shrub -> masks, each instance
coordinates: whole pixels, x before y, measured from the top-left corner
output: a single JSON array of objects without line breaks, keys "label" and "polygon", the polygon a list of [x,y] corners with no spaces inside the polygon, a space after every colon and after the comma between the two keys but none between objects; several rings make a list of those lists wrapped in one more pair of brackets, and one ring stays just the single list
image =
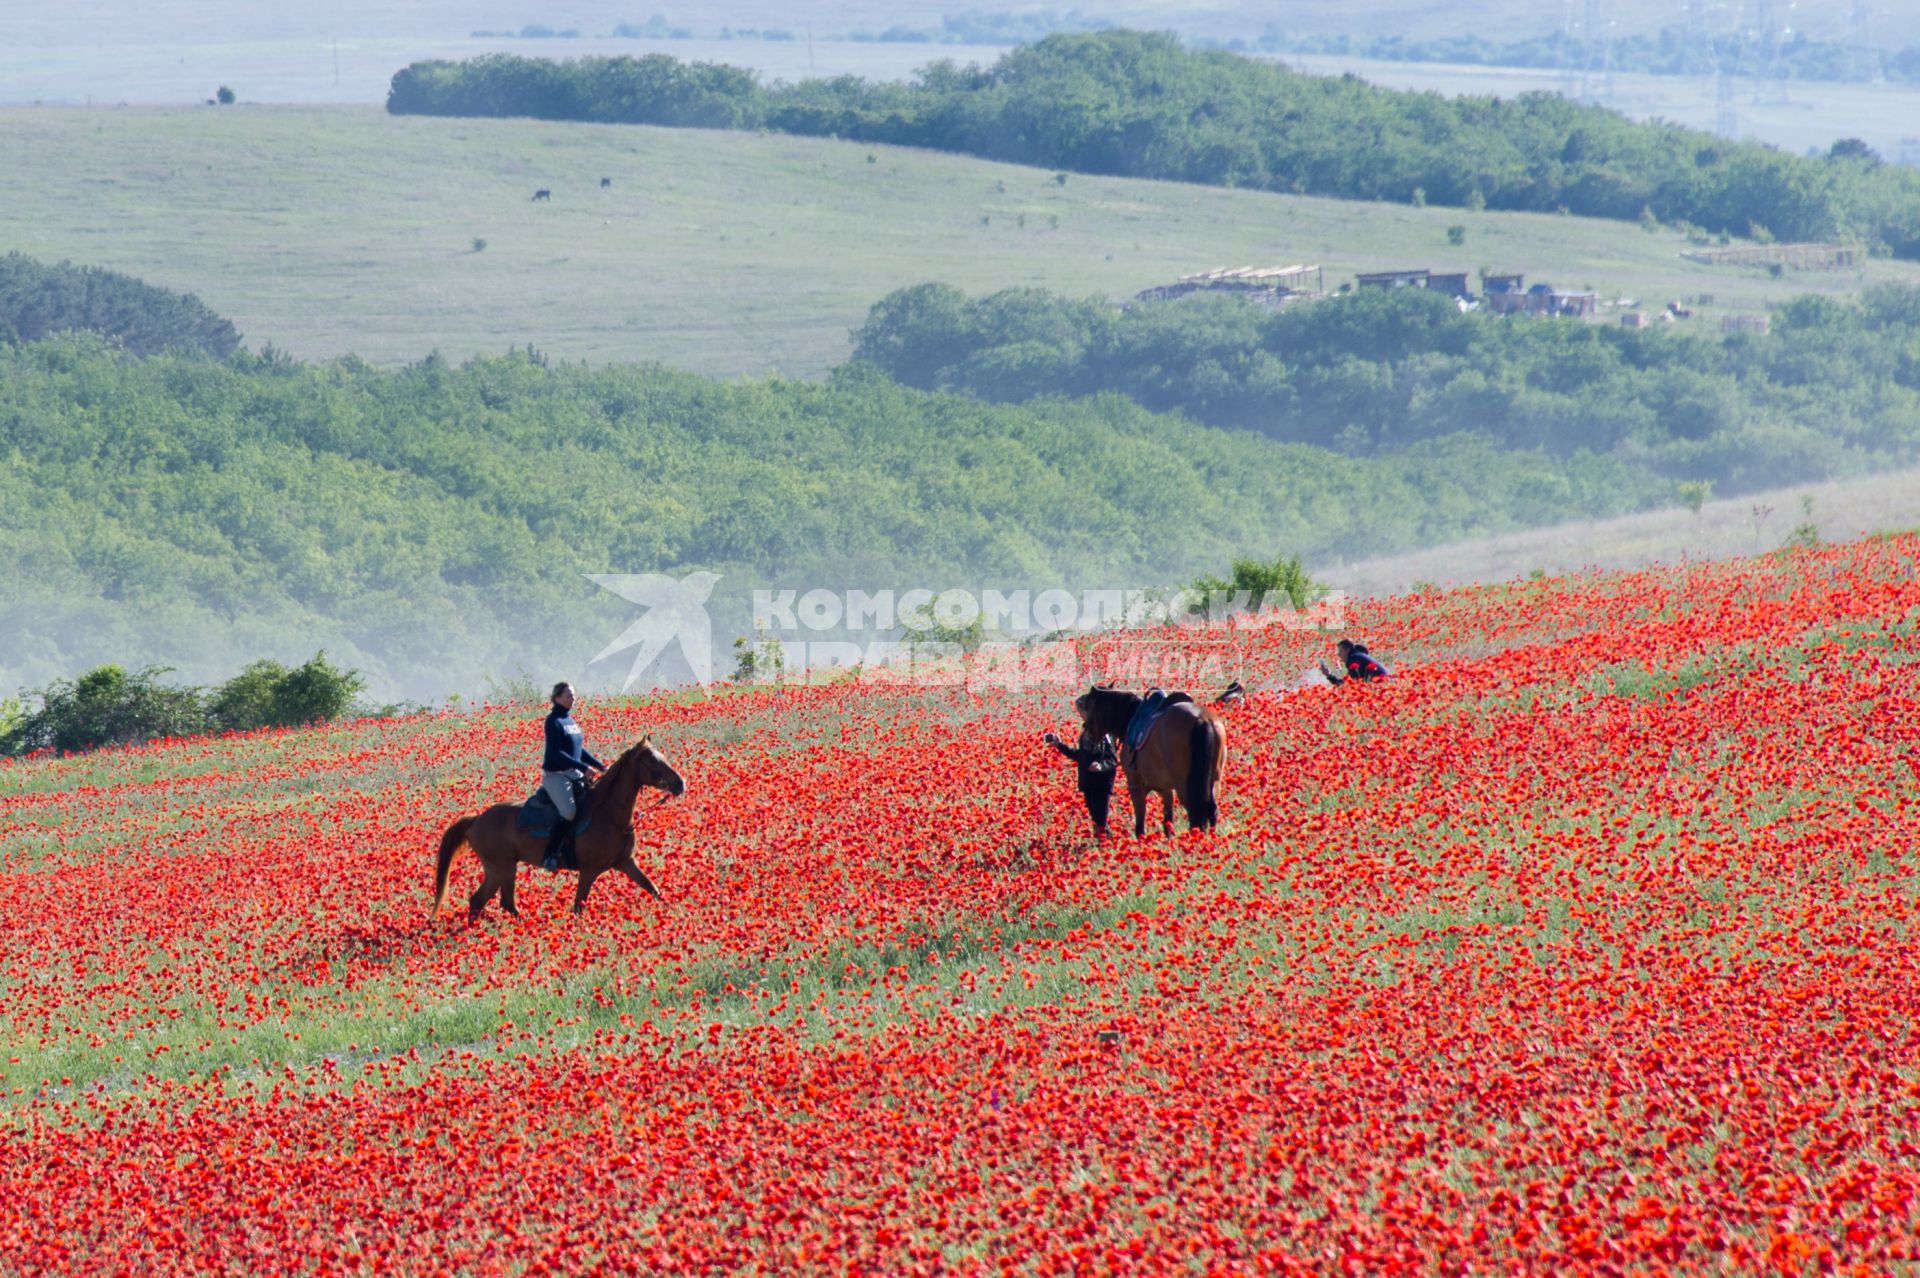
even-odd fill
[{"label": "shrub", "polygon": [[341,669],[328,662],[323,650],[305,663],[285,673],[274,685],[270,705],[270,725],[289,726],[329,721],[343,717],[351,709],[354,699],[367,686],[364,677],[358,671]]},{"label": "shrub", "polygon": [[323,650],[303,665],[291,669],[271,659],[257,660],[213,692],[208,704],[209,725],[218,729],[243,731],[266,727],[288,727],[334,720],[347,714],[366,681],[357,671],[339,669],[327,661]]},{"label": "shrub", "polygon": [[1462,225],[1455,224],[1447,228],[1447,238],[1449,245],[1456,247],[1464,245],[1466,238],[1466,228]]},{"label": "shrub", "polygon": [[292,726],[340,718],[366,684],[359,672],[335,668],[322,651],[304,665],[290,669],[272,660],[258,660],[212,692],[193,686],[167,685],[160,680],[172,667],[149,666],[130,674],[121,665],[102,665],[70,681],[58,681],[28,695],[39,707],[27,713],[19,700],[0,701],[0,754],[17,755],[43,750],[74,752],[215,730],[245,730],[273,726]]},{"label": "shrub", "polygon": [[275,689],[289,671],[282,663],[268,659],[254,662],[214,691],[208,705],[208,711],[213,727],[244,732],[272,724]]},{"label": "shrub", "polygon": [[1296,610],[1302,610],[1326,594],[1326,588],[1313,580],[1305,570],[1300,555],[1276,557],[1272,562],[1249,558],[1233,560],[1227,579],[1209,575],[1200,577],[1190,585],[1189,592],[1203,608],[1245,597],[1249,609],[1256,611],[1270,604],[1278,604],[1283,598]]},{"label": "shrub", "polygon": [[217,90],[216,100],[220,106],[233,105],[236,101],[236,94],[229,86],[223,85]]},{"label": "shrub", "polygon": [[744,636],[734,638],[735,667],[732,678],[735,683],[778,682],[785,674],[785,653],[778,640],[770,633],[762,631],[757,644]]},{"label": "shrub", "polygon": [[205,730],[206,715],[196,688],[164,686],[159,679],[172,668],[150,666],[131,674],[118,665],[97,666],[73,681],[58,681],[32,694],[39,702],[38,710],[19,716],[0,739],[0,753],[17,755],[43,750],[74,752],[112,745],[134,744],[158,737],[188,735]]}]

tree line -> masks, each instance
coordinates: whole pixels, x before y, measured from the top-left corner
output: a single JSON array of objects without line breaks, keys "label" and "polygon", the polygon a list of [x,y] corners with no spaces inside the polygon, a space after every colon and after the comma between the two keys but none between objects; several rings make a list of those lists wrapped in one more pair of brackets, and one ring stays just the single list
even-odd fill
[{"label": "tree line", "polygon": [[33,340],[70,329],[106,333],[132,353],[197,352],[224,359],[238,348],[242,337],[229,320],[215,313],[196,297],[153,286],[130,276],[95,267],[79,267],[67,262],[45,264],[16,251],[0,256],[0,345]]},{"label": "tree line", "polygon": [[1653,483],[1709,480],[1728,493],[1920,459],[1920,287],[1886,283],[1868,289],[1857,304],[1804,295],[1777,309],[1768,335],[1508,319],[1460,311],[1451,298],[1419,289],[1375,289],[1274,311],[1228,295],[1202,293],[1118,310],[1104,300],[1066,298],[1036,289],[1013,289],[974,299],[947,285],[925,284],[897,291],[875,305],[855,335],[856,357],[904,384],[1003,402],[1120,392],[1149,409],[1359,456],[1376,456],[1471,432],[1502,447],[1564,458],[1586,453],[1619,459]]},{"label": "tree line", "polygon": [[111,663],[29,692],[23,699],[0,701],[0,755],[22,755],[45,751],[66,753],[204,733],[298,726],[340,718],[350,712],[366,681],[358,672],[334,666],[321,651],[302,665],[290,668],[270,659],[255,661],[238,674],[213,688],[182,685],[164,680],[171,668],[150,666],[133,672]]},{"label": "tree line", "polygon": [[631,605],[586,581],[584,574],[716,570],[715,635],[749,631],[752,586],[1134,586],[1178,583],[1252,550],[1285,549],[1321,563],[1661,503],[1640,472],[1610,456],[1508,453],[1486,437],[1441,438],[1374,460],[1153,413],[1120,394],[1010,406],[903,386],[867,364],[845,366],[825,384],[776,379],[724,383],[655,367],[557,365],[528,350],[456,365],[437,358],[386,371],[351,358],[311,365],[241,351],[226,362],[171,354],[139,359],[93,335],[71,334],[0,350],[0,460],[0,559],[9,586],[0,614],[0,688],[45,680],[107,661],[158,660],[202,679],[241,654],[280,651],[292,634],[366,672],[379,696],[440,696],[520,664],[592,674],[585,664],[635,616]]},{"label": "tree line", "polygon": [[1387,90],[1351,77],[1316,77],[1231,53],[1189,49],[1171,34],[1104,31],[1055,35],[1008,53],[988,69],[936,61],[909,83],[872,83],[851,76],[769,85],[743,69],[657,56],[548,61],[498,55],[457,62],[417,62],[394,75],[387,104],[392,113],[536,118],[776,131],[932,148],[1049,168],[1341,197],[1687,223],[1713,232],[1800,240],[1853,239],[1897,257],[1920,257],[1920,173],[1880,164],[1861,148],[1841,147],[1825,158],[1800,157],[1663,122],[1636,123],[1615,112],[1540,92],[1507,99]]}]

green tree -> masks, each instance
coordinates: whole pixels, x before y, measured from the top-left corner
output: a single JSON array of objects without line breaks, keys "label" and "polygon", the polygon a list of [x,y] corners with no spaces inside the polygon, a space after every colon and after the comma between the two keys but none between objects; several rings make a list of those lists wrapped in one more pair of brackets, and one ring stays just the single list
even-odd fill
[{"label": "green tree", "polygon": [[348,713],[357,695],[366,688],[366,679],[357,671],[339,668],[327,661],[325,652],[321,651],[300,666],[285,672],[274,685],[270,706],[270,722],[275,725],[292,726],[337,720]]},{"label": "green tree", "polygon": [[211,722],[219,730],[248,731],[274,724],[274,703],[276,689],[288,673],[287,667],[270,659],[261,659],[252,663],[214,690],[208,701],[208,711]]}]

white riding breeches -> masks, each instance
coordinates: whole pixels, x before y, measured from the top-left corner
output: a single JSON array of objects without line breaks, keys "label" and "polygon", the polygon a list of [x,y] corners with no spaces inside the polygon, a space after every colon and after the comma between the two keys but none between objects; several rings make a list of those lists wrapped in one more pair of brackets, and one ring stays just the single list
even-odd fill
[{"label": "white riding breeches", "polygon": [[576,809],[572,781],[584,777],[579,770],[544,772],[542,787],[564,820],[571,821],[576,817]]}]

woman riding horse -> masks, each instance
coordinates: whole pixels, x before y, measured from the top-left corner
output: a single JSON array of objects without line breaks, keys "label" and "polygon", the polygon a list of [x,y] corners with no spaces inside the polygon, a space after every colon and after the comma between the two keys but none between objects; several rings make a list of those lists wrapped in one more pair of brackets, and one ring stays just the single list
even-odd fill
[{"label": "woman riding horse", "polygon": [[[648,736],[624,752],[586,796],[585,804],[592,823],[577,838],[578,879],[572,910],[580,913],[597,878],[610,871],[618,873],[658,900],[660,893],[635,860],[634,818],[639,791],[651,788],[672,797],[682,795],[688,787],[678,772],[654,749]],[[480,885],[469,898],[468,917],[473,921],[497,893],[507,914],[517,914],[515,891],[518,865],[539,863],[540,836],[519,827],[520,804],[502,803],[454,821],[443,834],[436,861],[434,886],[436,912],[447,898],[451,866],[461,846],[471,847],[485,870]]]},{"label": "woman riding horse", "polygon": [[570,683],[562,681],[552,688],[550,710],[545,720],[542,789],[559,813],[559,818],[550,834],[542,859],[543,868],[551,872],[560,869],[560,851],[571,830],[578,811],[578,796],[583,792],[588,771],[603,773],[607,766],[584,748],[584,734],[571,716],[576,694]]}]

